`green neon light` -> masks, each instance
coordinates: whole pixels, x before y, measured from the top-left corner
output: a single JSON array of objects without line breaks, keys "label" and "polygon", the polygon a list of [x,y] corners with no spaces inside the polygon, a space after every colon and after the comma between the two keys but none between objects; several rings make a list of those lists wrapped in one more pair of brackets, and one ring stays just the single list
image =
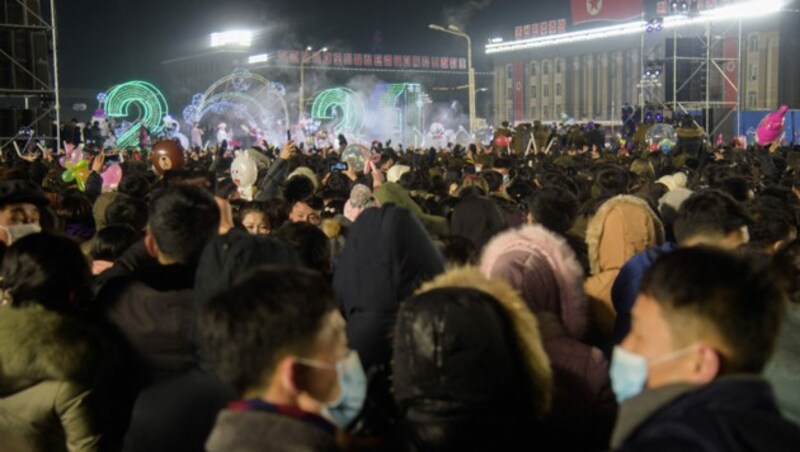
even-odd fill
[{"label": "green neon light", "polygon": [[356,93],[349,89],[345,88],[332,88],[320,92],[316,97],[312,106],[312,118],[315,120],[326,121],[338,118],[338,120],[333,127],[337,132],[358,133],[363,126],[364,108],[363,103]]},{"label": "green neon light", "polygon": [[[117,118],[125,118],[133,124],[129,129],[117,137],[117,145],[123,147],[139,145],[139,132],[143,122],[151,133],[159,133],[162,128],[162,118],[168,114],[168,104],[163,94],[152,84],[142,81],[130,81],[113,87],[107,94],[104,105],[107,116]],[[138,114],[135,118],[131,118],[131,106],[138,106]]]}]

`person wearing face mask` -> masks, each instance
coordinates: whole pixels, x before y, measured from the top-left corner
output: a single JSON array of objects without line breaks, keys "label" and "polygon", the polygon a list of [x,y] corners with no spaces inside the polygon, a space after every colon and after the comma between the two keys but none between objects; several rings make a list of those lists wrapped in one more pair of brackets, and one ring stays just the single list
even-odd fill
[{"label": "person wearing face mask", "polygon": [[800,440],[800,427],[784,419],[778,410],[770,384],[759,375],[773,352],[786,306],[784,295],[766,272],[745,259],[717,249],[700,247],[675,250],[661,258],[645,273],[638,298],[633,308],[631,331],[614,351],[610,368],[612,387],[621,406],[612,438],[612,449],[626,451],[693,450],[796,450]]},{"label": "person wearing face mask", "polygon": [[48,200],[46,196],[37,186],[30,182],[21,180],[0,181],[0,241],[8,245],[26,235],[41,231],[39,224],[40,216],[39,209],[48,206]]},{"label": "person wearing face mask", "polygon": [[366,397],[366,379],[358,355],[348,348],[345,330],[345,322],[335,304],[331,288],[319,274],[308,270],[272,267],[256,269],[227,291],[209,301],[201,313],[199,328],[211,366],[220,378],[236,390],[240,397],[219,414],[205,448],[209,451],[249,450],[254,451],[329,451],[338,450],[334,437],[337,428],[345,428],[358,417]]}]

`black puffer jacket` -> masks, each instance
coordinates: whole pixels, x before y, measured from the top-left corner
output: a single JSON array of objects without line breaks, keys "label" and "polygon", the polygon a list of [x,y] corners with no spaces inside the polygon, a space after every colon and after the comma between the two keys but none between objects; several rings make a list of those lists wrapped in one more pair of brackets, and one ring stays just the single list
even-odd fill
[{"label": "black puffer jacket", "polygon": [[543,349],[535,318],[512,288],[500,281],[489,281],[472,269],[460,269],[448,273],[423,287],[419,294],[403,303],[398,315],[394,340],[393,373],[394,396],[400,413],[400,432],[409,450],[512,450],[529,449],[540,429],[539,419],[548,409],[551,387],[551,373],[548,359]]},{"label": "black puffer jacket", "polygon": [[389,364],[391,357],[390,334],[400,301],[411,295],[422,283],[431,279],[444,270],[444,261],[416,216],[408,210],[391,205],[368,209],[361,214],[349,232],[347,243],[334,269],[333,285],[347,323],[347,334],[350,347],[358,352],[368,377],[368,399],[361,422],[356,429],[361,433],[384,434],[394,416],[394,409],[389,391]]}]

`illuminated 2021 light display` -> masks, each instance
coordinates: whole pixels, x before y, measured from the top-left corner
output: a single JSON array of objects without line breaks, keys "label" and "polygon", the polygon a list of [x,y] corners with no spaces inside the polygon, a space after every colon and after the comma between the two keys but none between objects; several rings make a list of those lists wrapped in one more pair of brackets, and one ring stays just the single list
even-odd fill
[{"label": "illuminated 2021 light display", "polygon": [[312,118],[316,121],[327,122],[335,119],[335,123],[329,126],[337,133],[341,133],[358,134],[363,127],[364,111],[364,105],[358,94],[347,88],[338,87],[325,90],[316,95],[312,108]]},{"label": "illuminated 2021 light display", "polygon": [[98,100],[102,99],[106,116],[122,120],[122,125],[117,130],[116,145],[122,147],[139,145],[139,132],[143,123],[152,134],[160,132],[162,125],[162,118],[168,114],[168,104],[160,90],[150,83],[143,81],[130,81],[115,86],[103,96],[99,96]]}]

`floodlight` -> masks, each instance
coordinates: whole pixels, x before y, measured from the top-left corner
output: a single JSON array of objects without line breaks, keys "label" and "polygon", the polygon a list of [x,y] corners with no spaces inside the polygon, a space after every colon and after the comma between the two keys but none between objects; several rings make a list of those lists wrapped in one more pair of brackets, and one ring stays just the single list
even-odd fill
[{"label": "floodlight", "polygon": [[252,31],[240,30],[226,32],[214,33],[211,34],[211,47],[238,46],[245,47],[249,47],[252,42],[253,35]]}]

